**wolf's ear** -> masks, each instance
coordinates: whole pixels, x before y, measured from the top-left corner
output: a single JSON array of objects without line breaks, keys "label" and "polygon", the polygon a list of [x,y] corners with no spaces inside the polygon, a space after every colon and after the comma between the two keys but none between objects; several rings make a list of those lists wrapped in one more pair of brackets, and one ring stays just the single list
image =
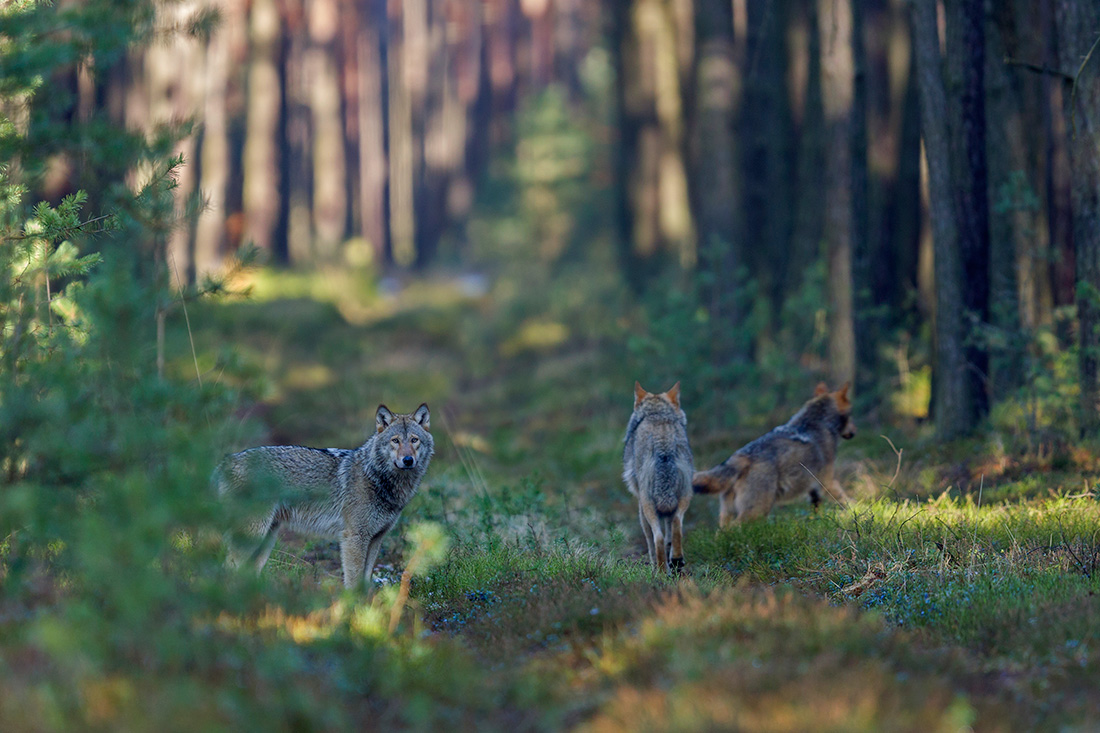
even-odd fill
[{"label": "wolf's ear", "polygon": [[634,387],[635,402],[634,403],[636,408],[643,398],[648,394],[640,384],[640,382],[636,381]]},{"label": "wolf's ear", "polygon": [[386,429],[392,422],[394,418],[394,415],[384,404],[380,404],[376,413],[376,429],[379,433]]},{"label": "wolf's ear", "polygon": [[814,397],[818,397],[824,394],[828,393],[828,388],[825,382],[819,382],[815,389]]},{"label": "wolf's ear", "polygon": [[679,407],[680,405],[680,383],[678,380],[665,394],[668,399],[674,406]]},{"label": "wolf's ear", "polygon": [[422,403],[417,409],[414,414],[414,418],[418,424],[420,424],[425,430],[430,429],[430,414],[429,409],[426,403]]},{"label": "wolf's ear", "polygon": [[842,412],[850,408],[851,404],[848,394],[850,386],[850,382],[846,382],[836,393],[836,399],[838,407]]}]

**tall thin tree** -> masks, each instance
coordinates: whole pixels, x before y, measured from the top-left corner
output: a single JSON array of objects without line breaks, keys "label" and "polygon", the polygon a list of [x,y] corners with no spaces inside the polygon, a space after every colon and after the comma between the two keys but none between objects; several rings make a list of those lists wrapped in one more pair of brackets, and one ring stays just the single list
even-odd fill
[{"label": "tall thin tree", "polygon": [[734,146],[735,92],[738,74],[734,52],[734,30],[732,4],[724,0],[701,0],[696,3],[695,158],[693,166],[698,227],[699,269],[704,275],[702,297],[719,334],[716,356],[722,359],[745,358],[748,345],[732,340],[743,315],[738,291],[744,258],[737,230],[736,156]]},{"label": "tall thin tree", "polygon": [[1063,90],[1069,139],[1068,146],[1072,176],[1071,198],[1076,269],[1079,344],[1080,416],[1082,433],[1090,438],[1100,435],[1100,49],[1100,8],[1091,0],[1059,0],[1055,7],[1060,68],[1071,81]]},{"label": "tall thin tree", "polygon": [[852,2],[857,0],[820,0],[818,6],[821,42],[825,137],[825,232],[830,314],[828,345],[831,378],[838,383],[850,382],[855,376],[856,338],[854,324],[852,267],[852,127],[854,80]]},{"label": "tall thin tree", "polygon": [[935,289],[934,369],[933,376],[933,413],[938,435],[942,438],[952,438],[969,431],[974,427],[971,389],[972,382],[967,376],[964,336],[962,280],[962,264],[959,256],[957,227],[952,198],[950,154],[947,124],[947,100],[942,73],[937,17],[936,0],[912,0],[914,51],[919,89],[921,122],[928,172],[928,184],[934,255]]}]

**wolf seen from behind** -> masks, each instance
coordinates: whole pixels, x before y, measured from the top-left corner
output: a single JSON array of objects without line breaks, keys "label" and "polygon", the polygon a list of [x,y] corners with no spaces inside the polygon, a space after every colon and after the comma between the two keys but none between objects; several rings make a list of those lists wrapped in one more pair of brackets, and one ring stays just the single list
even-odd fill
[{"label": "wolf seen from behind", "polygon": [[396,522],[406,504],[413,497],[427,469],[434,450],[428,405],[422,404],[413,414],[395,414],[382,404],[376,411],[376,432],[358,449],[323,449],[295,446],[269,446],[253,448],[226,457],[215,472],[215,482],[219,496],[232,495],[255,499],[256,494],[270,495],[273,501],[263,518],[250,524],[249,535],[262,538],[248,560],[258,572],[264,566],[283,528],[339,540],[344,584],[349,589],[370,581],[382,540]]},{"label": "wolf seen from behind", "polygon": [[849,499],[834,478],[834,467],[839,439],[853,438],[857,430],[851,416],[851,403],[848,396],[848,383],[833,393],[821,382],[814,394],[789,421],[740,448],[722,463],[708,470],[695,473],[693,483],[694,492],[720,495],[719,526],[726,527],[734,522],[766,516],[775,504],[808,495],[816,507],[821,497],[819,489],[823,489],[839,502],[846,503]]},{"label": "wolf seen from behind", "polygon": [[644,533],[650,560],[658,571],[679,570],[684,566],[682,521],[692,498],[693,461],[686,430],[687,418],[680,405],[680,382],[663,394],[653,394],[646,391],[636,381],[634,408],[625,434],[623,461],[623,479],[629,491],[638,498],[640,523]]}]

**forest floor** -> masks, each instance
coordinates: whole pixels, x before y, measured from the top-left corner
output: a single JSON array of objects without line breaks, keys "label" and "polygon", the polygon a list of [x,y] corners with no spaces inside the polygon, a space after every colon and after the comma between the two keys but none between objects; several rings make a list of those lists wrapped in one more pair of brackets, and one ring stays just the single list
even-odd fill
[{"label": "forest floor", "polygon": [[[343,593],[336,544],[292,536],[280,544],[260,581],[275,590],[294,586],[306,595],[305,610],[266,614],[259,626],[304,648],[317,678],[309,693],[325,699],[340,722],[417,728],[643,730],[1028,730],[1100,726],[1100,537],[1095,465],[1084,453],[1056,463],[1038,452],[1014,454],[995,433],[946,446],[933,443],[918,427],[881,427],[854,415],[860,434],[840,447],[838,478],[855,501],[852,507],[784,505],[766,519],[719,531],[715,500],[695,496],[686,521],[686,573],[678,580],[656,575],[646,566],[636,508],[620,479],[622,434],[630,413],[634,378],[653,391],[669,388],[631,370],[624,345],[634,320],[613,290],[579,293],[590,281],[536,294],[521,277],[433,277],[369,286],[345,271],[313,276],[260,272],[249,299],[191,308],[191,338],[180,326],[170,331],[171,368],[180,378],[231,379],[243,393],[232,450],[265,443],[355,447],[367,437],[380,401],[399,412],[430,404],[436,453],[422,488],[382,547],[377,591],[370,601]],[[712,465],[799,407],[795,400],[742,427],[729,427],[711,404],[684,401],[697,468]],[[450,543],[445,560],[412,581],[407,609],[395,608],[394,591],[416,547],[408,530],[424,520],[440,524]],[[327,640],[350,603],[401,621],[378,632],[363,616],[339,645]],[[361,658],[367,647],[390,660],[376,681]]]}]

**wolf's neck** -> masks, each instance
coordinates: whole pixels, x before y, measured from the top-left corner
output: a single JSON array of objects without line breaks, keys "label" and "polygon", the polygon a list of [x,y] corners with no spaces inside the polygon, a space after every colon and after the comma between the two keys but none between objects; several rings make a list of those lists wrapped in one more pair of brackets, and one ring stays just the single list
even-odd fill
[{"label": "wolf's neck", "polygon": [[373,485],[378,496],[390,502],[398,509],[404,506],[416,491],[423,472],[422,466],[412,469],[395,469],[385,457],[376,454],[371,443],[360,448],[359,468]]},{"label": "wolf's neck", "polygon": [[793,416],[789,420],[786,424],[790,428],[798,430],[804,430],[812,427],[816,424],[822,422],[825,417],[825,408],[822,403],[814,401],[805,405]]}]

